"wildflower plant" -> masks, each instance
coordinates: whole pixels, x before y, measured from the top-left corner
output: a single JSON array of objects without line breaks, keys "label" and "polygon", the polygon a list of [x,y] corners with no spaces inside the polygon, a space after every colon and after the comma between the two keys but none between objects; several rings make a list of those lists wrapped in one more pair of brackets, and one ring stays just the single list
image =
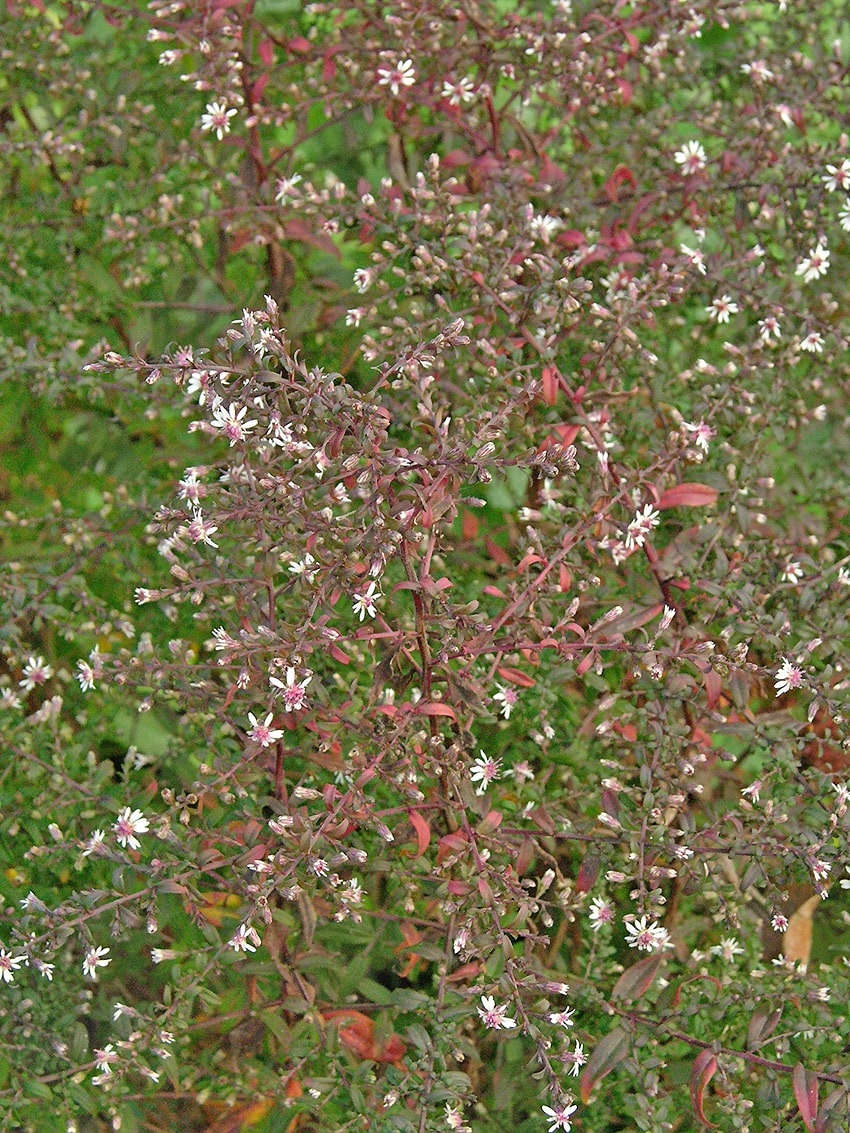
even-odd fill
[{"label": "wildflower plant", "polygon": [[683,5],[366,3],[112,5],[8,3],[0,44],[16,86],[6,91],[0,370],[5,423],[0,701],[7,758],[0,786],[0,1112],[11,1129],[186,1128],[347,1129],[841,1129],[847,1125],[847,717],[847,318],[839,282],[847,272],[848,124],[840,102],[849,64],[841,6],[826,0],[806,11],[762,0]]}]

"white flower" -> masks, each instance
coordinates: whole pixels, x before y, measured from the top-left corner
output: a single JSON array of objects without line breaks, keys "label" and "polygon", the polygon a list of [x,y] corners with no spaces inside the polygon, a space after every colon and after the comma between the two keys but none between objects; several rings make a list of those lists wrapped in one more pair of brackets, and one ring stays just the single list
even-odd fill
[{"label": "white flower", "polygon": [[566,1008],[559,1012],[549,1013],[548,1020],[551,1024],[567,1028],[574,1026],[574,1009],[570,1008]]},{"label": "white flower", "polygon": [[498,779],[501,773],[501,760],[489,758],[482,749],[479,756],[472,764],[469,775],[471,782],[481,782],[476,791],[477,796],[483,795],[490,783]]},{"label": "white flower", "polygon": [[214,130],[218,139],[222,140],[225,134],[230,133],[230,119],[237,114],[237,110],[233,108],[228,108],[226,103],[222,101],[215,101],[207,105],[206,112],[202,115],[200,125],[204,131]]},{"label": "white flower", "polygon": [[710,948],[710,954],[721,957],[727,962],[731,962],[735,956],[740,955],[744,953],[744,949],[734,937],[722,938],[720,943]]},{"label": "white flower", "polygon": [[229,438],[231,447],[238,442],[244,440],[248,434],[258,423],[256,419],[244,420],[247,413],[247,405],[240,408],[232,402],[226,409],[221,401],[213,409],[212,422],[213,427],[221,431]]},{"label": "white flower", "polygon": [[707,160],[706,153],[701,143],[692,139],[673,155],[676,163],[682,166],[682,172],[689,176],[701,171],[706,167]]},{"label": "white flower", "polygon": [[292,190],[302,179],[301,175],[296,173],[292,177],[279,179],[276,184],[276,195],[275,200],[282,204],[288,196],[292,195]]},{"label": "white flower", "polygon": [[352,604],[354,613],[359,615],[359,620],[362,622],[367,614],[371,619],[376,617],[376,607],[375,602],[382,597],[375,582],[370,581],[364,591],[356,595]]},{"label": "white flower", "polygon": [[801,687],[805,681],[802,668],[786,658],[775,675],[775,690],[777,696],[783,695],[793,689]]},{"label": "white flower", "polygon": [[507,1016],[508,1005],[502,1005],[496,1006],[494,998],[490,996],[481,996],[481,1006],[477,1008],[478,1013],[486,1027],[493,1029],[505,1028],[510,1029],[517,1027],[517,1021]]},{"label": "white flower", "polygon": [[730,315],[739,313],[740,309],[737,303],[732,300],[731,296],[724,294],[713,301],[706,309],[710,319],[720,324],[729,322]]},{"label": "white flower", "polygon": [[683,243],[680,246],[680,252],[688,259],[689,265],[696,268],[700,274],[706,275],[707,269],[702,251],[697,249],[693,249]]},{"label": "white flower", "polygon": [[[302,709],[305,705],[306,699],[306,688],[312,678],[312,672],[308,671],[299,680],[294,667],[286,667],[285,682],[276,677],[272,676],[269,682],[278,697],[283,701],[284,711],[288,713]],[[284,734],[281,732],[277,739]]]},{"label": "white flower", "polygon": [[106,1074],[111,1074],[111,1064],[118,1061],[119,1056],[115,1050],[113,1044],[109,1043],[104,1048],[95,1050],[96,1069],[100,1072]]},{"label": "white flower", "polygon": [[838,215],[839,221],[841,226],[844,231],[850,232],[850,195],[845,201]]},{"label": "white flower", "polygon": [[560,1130],[568,1133],[572,1129],[570,1118],[577,1108],[574,1104],[567,1104],[565,1103],[554,1108],[544,1105],[542,1106],[542,1110],[547,1119],[550,1123],[549,1128],[549,1133],[556,1133]]},{"label": "white flower", "polygon": [[110,948],[102,946],[88,947],[83,962],[82,969],[85,976],[93,980],[97,979],[97,969],[106,966],[111,963],[111,959],[108,955]]},{"label": "white flower", "polygon": [[788,582],[793,584],[799,581],[803,578],[804,574],[803,570],[799,562],[788,560],[780,576],[781,581]]},{"label": "white flower", "polygon": [[844,158],[839,165],[826,165],[827,175],[822,177],[823,182],[826,188],[829,192],[833,192],[839,189],[845,192],[850,192],[850,160]]},{"label": "white flower", "polygon": [[803,277],[803,282],[807,283],[826,274],[829,267],[829,261],[830,253],[824,241],[820,241],[816,247],[810,250],[809,255],[802,259],[795,270],[795,274]]},{"label": "white flower", "polygon": [[409,58],[392,64],[388,63],[379,67],[377,72],[379,85],[389,86],[391,92],[394,96],[398,95],[403,87],[408,87],[414,84],[416,80],[415,67]]},{"label": "white flower", "polygon": [[234,935],[228,942],[228,946],[232,948],[236,951],[255,952],[261,941],[258,933],[252,926],[243,923],[239,927]]},{"label": "white flower", "polygon": [[475,97],[475,90],[474,83],[468,78],[465,77],[455,82],[447,80],[443,81],[442,93],[442,97],[449,100],[450,105],[455,106],[459,106],[461,102],[468,103]]},{"label": "white flower", "polygon": [[660,513],[653,508],[650,504],[646,504],[643,508],[638,510],[634,518],[630,523],[626,532],[624,543],[629,550],[643,546],[648,535],[660,522]]},{"label": "white flower", "polygon": [[592,900],[590,909],[588,914],[592,930],[595,932],[599,930],[603,924],[613,923],[615,916],[615,911],[611,902],[600,897],[596,897]]},{"label": "white flower", "polygon": [[513,689],[497,685],[497,692],[493,694],[492,699],[501,704],[500,713],[505,719],[509,719],[512,711],[518,701],[518,693]]},{"label": "white flower", "polygon": [[134,850],[140,848],[140,843],[134,835],[149,832],[149,821],[139,809],[131,810],[129,806],[123,809],[119,814],[116,821],[113,825],[119,844],[124,847],[128,846]]},{"label": "white flower", "polygon": [[0,948],[0,978],[4,982],[10,983],[14,982],[14,973],[25,961],[26,957],[22,955],[16,956],[10,953],[4,948]]},{"label": "white flower", "polygon": [[648,917],[644,916],[626,924],[627,942],[630,947],[649,952],[658,951],[672,946],[667,930],[660,926],[655,921],[649,922]]},{"label": "white flower", "polygon": [[823,353],[824,341],[823,337],[818,331],[813,331],[808,333],[800,343],[801,349],[806,352],[813,353]]},{"label": "white flower", "polygon": [[26,691],[30,691],[43,684],[51,677],[53,672],[51,666],[45,663],[42,656],[34,657],[30,656],[22,671],[23,679],[19,681],[19,686]]},{"label": "white flower", "polygon": [[274,717],[272,712],[268,713],[264,721],[260,723],[253,713],[249,712],[248,717],[251,727],[247,737],[264,748],[268,747],[283,737],[284,733],[282,729],[271,728]]},{"label": "white flower", "polygon": [[96,829],[86,843],[82,852],[83,856],[97,855],[104,845],[106,836],[104,831],[100,829]]}]

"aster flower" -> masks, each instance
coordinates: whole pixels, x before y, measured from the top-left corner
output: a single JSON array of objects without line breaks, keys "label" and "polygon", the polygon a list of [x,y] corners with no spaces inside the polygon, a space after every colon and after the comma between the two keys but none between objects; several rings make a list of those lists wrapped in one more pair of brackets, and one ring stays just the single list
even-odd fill
[{"label": "aster flower", "polygon": [[574,1024],[574,1009],[570,1008],[566,1008],[558,1012],[553,1012],[548,1015],[548,1020],[551,1024],[565,1028],[571,1028]]},{"label": "aster flower", "polygon": [[723,294],[712,302],[706,309],[709,318],[719,324],[728,323],[731,315],[739,313],[740,309],[737,303],[727,294]]},{"label": "aster flower", "polygon": [[682,172],[689,177],[705,169],[707,161],[706,153],[701,143],[692,139],[674,154],[674,161],[682,167]]},{"label": "aster flower", "polygon": [[213,427],[221,431],[229,439],[231,447],[237,443],[244,440],[249,432],[259,423],[256,419],[245,420],[247,413],[247,406],[238,407],[234,402],[225,408],[223,402],[219,402],[213,409],[212,420]]},{"label": "aster flower", "polygon": [[26,957],[22,955],[16,956],[7,951],[5,948],[0,948],[0,978],[3,982],[10,983],[14,982],[14,975],[17,970],[25,961]]},{"label": "aster flower", "polygon": [[803,277],[803,282],[807,283],[826,274],[829,267],[830,253],[824,241],[820,241],[816,247],[810,250],[809,255],[801,260],[795,270],[795,274]]},{"label": "aster flower", "polygon": [[[284,711],[288,713],[302,709],[306,702],[306,687],[312,679],[312,673],[308,671],[299,681],[295,670],[292,666],[286,668],[285,682],[274,676],[270,677],[269,682],[275,693],[283,702]],[[281,732],[277,739],[284,734]]]},{"label": "aster flower", "polygon": [[576,1040],[573,1052],[566,1052],[561,1056],[564,1063],[570,1063],[571,1065],[569,1072],[571,1076],[578,1076],[582,1067],[587,1061],[587,1056],[582,1043]]},{"label": "aster flower", "polygon": [[634,518],[630,523],[625,536],[625,546],[630,549],[643,546],[648,535],[660,522],[660,513],[647,503],[643,508],[638,510]]},{"label": "aster flower", "polygon": [[53,675],[52,667],[44,661],[42,656],[34,657],[30,656],[23,667],[22,672],[23,678],[19,682],[19,686],[26,691],[30,691],[43,684]]},{"label": "aster flower", "polygon": [[111,959],[108,955],[110,948],[102,946],[95,946],[87,948],[82,965],[83,974],[89,979],[96,980],[98,968],[107,966],[111,963]]},{"label": "aster flower", "polygon": [[352,604],[354,613],[358,615],[361,623],[367,615],[371,618],[375,618],[377,613],[375,602],[382,597],[377,585],[374,581],[370,581],[364,591],[356,595]]},{"label": "aster flower", "polygon": [[542,1106],[542,1110],[549,1124],[549,1133],[556,1133],[560,1130],[564,1133],[569,1133],[572,1127],[570,1119],[577,1109],[577,1105],[564,1103],[553,1108],[545,1105]]},{"label": "aster flower", "polygon": [[744,949],[735,937],[722,938],[718,944],[710,948],[711,955],[722,957],[724,961],[731,962],[735,956],[740,955],[744,953]]},{"label": "aster flower", "polygon": [[222,140],[225,135],[230,132],[230,119],[237,114],[237,109],[229,108],[224,101],[213,101],[207,105],[206,112],[202,115],[200,123],[201,129],[205,131],[215,131],[218,140]]},{"label": "aster flower", "polygon": [[821,178],[828,192],[833,192],[839,189],[850,194],[850,160],[844,158],[839,165],[834,165],[826,164],[827,175]]},{"label": "aster flower", "polygon": [[500,714],[506,719],[510,718],[511,712],[517,703],[519,698],[518,694],[515,689],[504,687],[497,684],[497,691],[493,694],[492,699],[498,703],[501,703]]},{"label": "aster flower", "polygon": [[445,80],[441,91],[442,97],[448,99],[450,105],[455,106],[472,101],[475,95],[475,87],[473,82],[468,78],[464,77],[456,81]]},{"label": "aster flower", "polygon": [[482,749],[479,756],[473,763],[470,769],[469,775],[471,782],[480,782],[475,791],[477,795],[483,795],[491,783],[499,778],[501,773],[501,760],[488,757]]},{"label": "aster flower", "polygon": [[228,942],[228,946],[236,951],[251,952],[255,952],[257,947],[261,942],[259,935],[253,927],[247,924],[243,923],[239,927],[234,935]]},{"label": "aster flower", "polygon": [[113,827],[120,845],[135,850],[140,847],[140,842],[134,835],[149,832],[149,820],[144,816],[142,811],[137,809],[133,810],[128,806],[120,812]]},{"label": "aster flower", "polygon": [[649,921],[647,917],[643,916],[626,924],[627,942],[630,947],[649,952],[659,951],[672,946],[667,930],[658,925],[656,921]]},{"label": "aster flower", "polygon": [[111,1074],[111,1065],[119,1060],[119,1056],[115,1050],[113,1044],[109,1043],[103,1049],[96,1049],[94,1053],[95,1054],[96,1068],[100,1073]]},{"label": "aster flower", "polygon": [[282,729],[271,728],[274,717],[272,712],[268,713],[262,724],[253,713],[249,712],[248,717],[251,727],[247,737],[264,748],[268,747],[283,737],[284,733]]},{"label": "aster flower", "polygon": [[811,331],[803,339],[800,344],[802,350],[809,353],[823,353],[824,341],[823,337],[818,331]]},{"label": "aster flower", "polygon": [[591,927],[594,932],[599,931],[603,924],[611,924],[615,919],[615,912],[614,907],[610,901],[600,897],[595,897],[592,901],[588,916],[590,921]]},{"label": "aster flower", "polygon": [[516,1020],[507,1016],[508,1005],[496,1005],[493,996],[481,996],[481,1006],[477,1008],[478,1013],[485,1026],[491,1029],[511,1029],[517,1026]]},{"label": "aster flower", "polygon": [[410,58],[392,63],[387,63],[379,66],[377,72],[379,85],[388,86],[393,96],[398,96],[402,88],[412,86],[416,80],[416,74],[414,66]]},{"label": "aster flower", "polygon": [[802,668],[786,658],[778,670],[774,677],[776,695],[781,696],[793,689],[800,688],[804,682],[804,676]]}]

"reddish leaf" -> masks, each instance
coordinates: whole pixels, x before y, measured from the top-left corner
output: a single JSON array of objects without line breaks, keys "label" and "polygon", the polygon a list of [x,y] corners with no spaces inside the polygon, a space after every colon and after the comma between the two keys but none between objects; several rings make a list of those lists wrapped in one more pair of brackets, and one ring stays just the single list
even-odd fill
[{"label": "reddish leaf", "polygon": [[571,586],[571,573],[562,563],[559,567],[559,590],[563,593],[567,592]]},{"label": "reddish leaf", "polygon": [[462,512],[462,535],[464,539],[473,540],[477,537],[479,525],[478,519],[473,513],[465,509]]},{"label": "reddish leaf", "polygon": [[322,1016],[328,1021],[339,1019],[338,1033],[340,1042],[358,1057],[379,1062],[399,1063],[406,1050],[405,1045],[396,1033],[392,1033],[383,1040],[379,1046],[375,1041],[375,1025],[374,1020],[355,1010],[347,1009],[325,1011]]},{"label": "reddish leaf", "polygon": [[311,44],[306,38],[298,36],[289,40],[287,45],[290,50],[301,54],[308,53],[312,50]]},{"label": "reddish leaf", "polygon": [[430,826],[420,813],[414,810],[408,810],[408,817],[415,832],[417,840],[417,856],[424,854],[430,842],[431,836]]},{"label": "reddish leaf", "polygon": [[818,1076],[812,1072],[806,1070],[799,1062],[793,1069],[792,1078],[795,1097],[800,1114],[807,1129],[813,1133],[817,1116],[818,1104]]},{"label": "reddish leaf", "polygon": [[701,1051],[694,1061],[690,1076],[690,1089],[691,1103],[695,1114],[703,1123],[712,1128],[717,1127],[705,1117],[703,1106],[705,1089],[717,1070],[718,1065],[716,1057],[711,1049],[707,1048]]},{"label": "reddish leaf", "polygon": [[534,842],[531,839],[525,838],[516,859],[515,868],[518,876],[522,876],[527,872],[534,860],[535,854]]},{"label": "reddish leaf", "polygon": [[620,1027],[615,1027],[595,1047],[585,1067],[580,1080],[580,1090],[582,1101],[587,1104],[595,1084],[602,1080],[609,1073],[628,1055],[630,1040],[628,1033]]},{"label": "reddish leaf", "polygon": [[722,687],[722,680],[719,674],[714,669],[710,669],[702,675],[707,695],[707,707],[713,710],[718,704]]},{"label": "reddish leaf", "polygon": [[583,658],[577,667],[576,670],[577,675],[582,675],[590,669],[595,659],[595,655],[593,651],[591,651]]},{"label": "reddish leaf", "polygon": [[664,492],[656,505],[657,510],[663,510],[674,507],[689,506],[708,506],[714,504],[718,497],[718,491],[705,484],[697,483],[681,483]]},{"label": "reddish leaf", "polygon": [[447,717],[457,722],[457,717],[455,712],[451,706],[441,702],[419,702],[416,706],[416,712],[427,716],[436,717]]},{"label": "reddish leaf", "polygon": [[263,39],[258,46],[258,54],[263,63],[269,66],[274,62],[274,43],[269,39]]},{"label": "reddish leaf", "polygon": [[662,953],[656,953],[638,961],[626,970],[618,979],[612,991],[612,1000],[622,999],[630,1001],[640,998],[651,986],[664,958]]},{"label": "reddish leaf", "polygon": [[333,643],[330,643],[328,647],[333,658],[342,664],[346,665],[350,663],[350,659],[346,653],[339,647]]},{"label": "reddish leaf", "polygon": [[504,679],[523,688],[535,687],[536,681],[521,671],[512,667],[500,666],[497,670],[498,674]]},{"label": "reddish leaf", "polygon": [[714,984],[716,988],[720,989],[722,985],[719,979],[706,973],[702,973],[681,982],[677,987],[672,1000],[673,1006],[678,1007],[680,1003],[683,989],[691,983],[701,980],[706,980]]}]

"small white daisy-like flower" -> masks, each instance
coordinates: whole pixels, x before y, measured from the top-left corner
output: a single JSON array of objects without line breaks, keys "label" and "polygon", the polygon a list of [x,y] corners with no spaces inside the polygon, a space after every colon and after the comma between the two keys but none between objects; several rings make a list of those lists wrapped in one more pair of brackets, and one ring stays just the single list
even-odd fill
[{"label": "small white daisy-like flower", "polygon": [[14,982],[14,977],[15,973],[20,966],[25,963],[26,957],[22,955],[16,956],[9,952],[4,948],[0,948],[0,978],[3,982],[10,983]]},{"label": "small white daisy-like flower", "polygon": [[822,353],[824,346],[824,338],[818,331],[811,331],[803,339],[800,344],[802,350],[809,353]]},{"label": "small white daisy-like flower", "polygon": [[507,1016],[508,1005],[496,1005],[494,997],[490,996],[481,996],[481,1005],[477,1009],[479,1015],[485,1026],[491,1029],[511,1029],[517,1026],[516,1020]]},{"label": "small white daisy-like flower", "polygon": [[228,942],[228,946],[232,948],[236,951],[251,952],[255,952],[261,941],[258,933],[253,927],[247,924],[243,923],[239,927],[234,935]]},{"label": "small white daisy-like flower", "polygon": [[548,1020],[551,1024],[565,1028],[571,1028],[574,1024],[574,1009],[570,1008],[566,1008],[558,1012],[553,1012],[548,1015]]},{"label": "small white daisy-like flower", "polygon": [[111,963],[111,957],[108,956],[110,948],[103,946],[94,946],[88,948],[83,961],[82,968],[84,974],[88,979],[96,980],[98,968],[104,967]]},{"label": "small white daisy-like flower", "polygon": [[499,778],[501,773],[501,760],[488,757],[482,749],[479,756],[470,767],[469,777],[472,782],[480,782],[476,790],[477,795],[483,795],[491,783]]},{"label": "small white daisy-like flower", "polygon": [[789,928],[789,920],[784,914],[774,914],[771,920],[771,927],[776,932],[784,933]]},{"label": "small white daisy-like flower", "polygon": [[690,438],[695,446],[706,454],[709,450],[709,442],[715,436],[715,431],[702,420],[696,423],[683,423],[683,428],[690,434]]},{"label": "small white daisy-like flower", "polygon": [[779,341],[781,334],[781,330],[780,325],[775,316],[767,316],[758,322],[759,332],[759,336],[762,341],[769,342],[772,337]]},{"label": "small white daisy-like flower", "polygon": [[762,780],[756,779],[748,786],[742,789],[741,794],[752,800],[753,803],[758,804],[760,797],[760,793],[764,786]]},{"label": "small white daisy-like flower", "polygon": [[571,1063],[569,1074],[573,1076],[578,1076],[582,1067],[587,1061],[587,1057],[582,1043],[576,1040],[573,1052],[565,1052],[562,1056],[562,1060],[566,1063]]},{"label": "small white daisy-like flower", "polygon": [[375,618],[377,611],[375,602],[382,597],[378,589],[377,585],[374,581],[370,581],[367,585],[364,591],[356,595],[352,604],[354,613],[358,615],[361,623],[367,615],[371,618]]},{"label": "small white daisy-like flower", "polygon": [[705,169],[707,162],[706,153],[701,143],[692,139],[674,154],[674,161],[682,167],[682,172],[689,177]]},{"label": "small white daisy-like flower", "polygon": [[83,692],[90,691],[95,688],[95,674],[90,664],[84,660],[77,661],[77,670],[76,678],[79,682]]},{"label": "small white daisy-like flower", "polygon": [[592,929],[595,933],[605,924],[613,923],[615,919],[615,910],[613,904],[609,901],[600,897],[595,897],[591,902],[591,906],[588,915]]},{"label": "small white daisy-like flower", "polygon": [[721,957],[725,962],[731,962],[735,956],[743,954],[745,950],[741,945],[738,940],[733,937],[723,938],[717,945],[710,947],[710,953],[715,956]]},{"label": "small white daisy-like flower", "polygon": [[278,203],[282,203],[291,195],[296,185],[302,181],[301,175],[296,173],[292,177],[279,179],[276,184],[276,194],[275,199]]},{"label": "small white daisy-like flower", "polygon": [[207,105],[206,112],[202,115],[200,123],[202,131],[215,131],[217,138],[221,141],[225,135],[229,133],[231,128],[230,119],[237,114],[237,109],[229,108],[224,101],[213,101]]},{"label": "small white daisy-like flower", "polygon": [[22,678],[18,685],[26,691],[30,691],[43,684],[53,675],[52,667],[44,661],[42,656],[34,657],[30,656],[23,667],[22,672]]},{"label": "small white daisy-like flower", "polygon": [[803,577],[804,573],[800,563],[789,559],[785,564],[780,576],[781,581],[794,584],[800,581]]},{"label": "small white daisy-like flower", "polygon": [[[299,679],[294,668],[290,666],[286,670],[284,682],[277,677],[271,676],[269,682],[275,693],[283,702],[284,711],[289,712],[297,711],[303,708],[306,702],[306,688],[312,678],[312,672],[308,672]],[[284,734],[281,732],[277,739]]]},{"label": "small white daisy-like flower", "polygon": [[270,711],[264,721],[260,722],[254,714],[249,711],[248,716],[251,727],[247,737],[264,748],[268,747],[283,737],[284,733],[282,729],[276,729],[271,726],[275,715]]},{"label": "small white daisy-like flower", "polygon": [[844,231],[850,232],[850,196],[848,196],[839,212],[838,217],[841,226]]},{"label": "small white daisy-like flower", "polygon": [[827,174],[821,178],[828,192],[833,192],[839,190],[850,193],[850,160],[844,159],[837,165],[826,164]]},{"label": "small white daisy-like flower", "polygon": [[794,689],[801,688],[805,680],[802,668],[786,658],[774,676],[776,696],[780,696]]},{"label": "small white daisy-like flower", "polygon": [[714,300],[706,309],[709,318],[719,324],[728,323],[731,315],[739,313],[740,309],[738,305],[728,294],[724,294]]},{"label": "small white daisy-like flower", "polygon": [[475,87],[473,82],[468,78],[464,77],[456,81],[444,80],[442,90],[442,97],[447,99],[452,106],[459,106],[463,103],[471,102],[475,96]]},{"label": "small white daisy-like flower", "polygon": [[120,812],[113,826],[118,841],[121,846],[135,850],[139,848],[141,844],[135,835],[141,833],[147,833],[149,829],[149,820],[144,816],[142,811],[137,809],[133,810],[128,806]]},{"label": "small white daisy-like flower", "polygon": [[627,528],[624,543],[629,550],[643,546],[648,535],[660,523],[660,513],[647,503],[642,509],[638,509],[635,516]]},{"label": "small white daisy-like flower", "polygon": [[762,60],[755,60],[751,63],[745,63],[741,65],[742,74],[749,75],[756,85],[760,85],[764,82],[770,81],[775,77],[773,73]]},{"label": "small white daisy-like flower", "polygon": [[659,951],[672,946],[672,942],[666,929],[658,925],[656,921],[650,921],[644,916],[626,923],[627,942],[630,947],[649,952]]},{"label": "small white daisy-like flower", "polygon": [[255,419],[245,420],[247,413],[247,406],[239,407],[232,402],[226,409],[221,401],[213,409],[212,422],[213,427],[219,430],[229,439],[231,447],[238,442],[245,440],[246,436],[259,422]]},{"label": "small white daisy-like flower", "polygon": [[414,66],[410,59],[404,59],[393,64],[389,63],[379,66],[377,72],[379,85],[388,86],[395,97],[400,93],[401,89],[412,86],[416,80],[416,74]]},{"label": "small white daisy-like flower", "polygon": [[702,251],[698,249],[693,249],[683,243],[680,246],[680,252],[687,258],[689,265],[697,269],[700,274],[705,275],[707,270],[704,255]]},{"label": "small white daisy-like flower", "polygon": [[500,704],[500,713],[505,719],[509,719],[512,711],[518,701],[519,697],[517,691],[514,689],[497,685],[497,690],[492,696],[492,700]]},{"label": "small white daisy-like flower", "polygon": [[113,1044],[109,1043],[103,1049],[96,1049],[94,1053],[96,1064],[96,1068],[100,1073],[111,1074],[111,1065],[119,1060],[119,1055],[115,1050]]},{"label": "small white daisy-like flower", "polygon": [[552,1107],[543,1105],[542,1110],[549,1124],[549,1129],[548,1133],[558,1133],[558,1131],[563,1131],[563,1133],[569,1133],[572,1127],[570,1119],[577,1109],[577,1105],[564,1103],[558,1106]]},{"label": "small white daisy-like flower", "polygon": [[803,277],[803,282],[807,283],[826,274],[829,267],[830,253],[824,241],[820,241],[815,248],[811,249],[808,256],[803,258],[795,269],[795,274]]}]

